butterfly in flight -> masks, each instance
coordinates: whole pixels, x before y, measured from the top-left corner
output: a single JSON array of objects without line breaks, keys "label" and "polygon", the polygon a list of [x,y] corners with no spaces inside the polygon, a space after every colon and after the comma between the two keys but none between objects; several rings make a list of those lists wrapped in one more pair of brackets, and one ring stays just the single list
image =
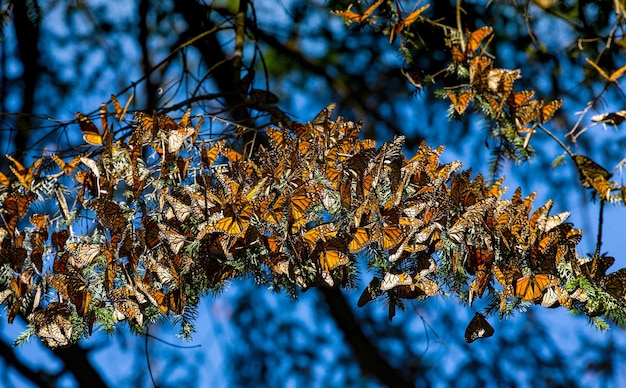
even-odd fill
[{"label": "butterfly in flight", "polygon": [[495,331],[486,319],[483,314],[477,312],[466,328],[464,337],[466,342],[469,343],[473,342],[478,339],[483,338],[487,338],[493,335]]}]

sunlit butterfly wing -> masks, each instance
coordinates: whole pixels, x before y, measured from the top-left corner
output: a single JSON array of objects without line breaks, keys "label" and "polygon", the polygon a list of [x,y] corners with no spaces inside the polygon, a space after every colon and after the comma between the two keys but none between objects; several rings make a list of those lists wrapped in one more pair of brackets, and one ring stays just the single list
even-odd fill
[{"label": "sunlit butterfly wing", "polygon": [[14,174],[18,179],[25,189],[30,190],[33,183],[38,178],[41,171],[42,161],[43,163],[43,157],[35,161],[29,168],[25,168],[19,161],[15,159],[11,156],[7,154],[6,157],[14,164],[9,167]]},{"label": "sunlit butterfly wing", "polygon": [[104,143],[102,135],[96,126],[89,117],[79,112],[77,112],[75,116],[78,121],[79,126],[83,135],[83,139],[89,144],[97,146],[102,146]]},{"label": "sunlit butterfly wing", "polygon": [[473,98],[475,93],[473,89],[468,89],[457,95],[454,91],[448,89],[448,95],[453,105],[455,110],[459,115],[463,113],[467,108],[469,104]]},{"label": "sunlit butterfly wing", "polygon": [[526,276],[517,279],[515,283],[514,290],[515,296],[527,301],[534,301],[542,297],[545,289],[552,284],[555,278],[553,276],[546,274],[534,274]]},{"label": "sunlit butterfly wing", "polygon": [[543,106],[541,111],[541,115],[540,122],[544,123],[552,118],[556,111],[561,107],[563,103],[563,102],[562,98],[558,100],[554,100]]},{"label": "sunlit butterfly wing", "polygon": [[509,95],[507,100],[508,104],[514,107],[523,105],[533,98],[535,93],[533,90],[526,90],[524,91],[518,92],[514,92]]},{"label": "sunlit butterfly wing", "polygon": [[493,28],[489,26],[484,26],[468,34],[467,39],[467,47],[466,52],[475,52],[480,46],[485,37],[491,34],[493,30]]}]

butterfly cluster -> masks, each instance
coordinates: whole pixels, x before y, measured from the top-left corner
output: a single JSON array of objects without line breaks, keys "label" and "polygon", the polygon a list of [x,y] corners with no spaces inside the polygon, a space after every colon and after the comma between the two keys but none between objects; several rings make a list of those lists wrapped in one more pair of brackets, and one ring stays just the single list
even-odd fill
[{"label": "butterfly cluster", "polygon": [[[515,81],[522,77],[520,69],[513,70],[494,67],[493,57],[486,52],[487,47],[492,37],[492,27],[484,26],[474,31],[463,34],[455,32],[449,41],[452,62],[449,71],[457,76],[465,82],[457,86],[448,88],[446,96],[452,103],[452,112],[457,115],[463,114],[471,103],[475,103],[479,107],[491,118],[500,124],[500,132],[505,142],[522,144],[525,149],[536,125],[546,123],[563,104],[563,100],[555,100],[548,102],[534,99],[535,92],[531,90],[517,91],[514,86]],[[527,134],[523,140],[519,140],[522,134]]]},{"label": "butterfly cluster", "polygon": [[[202,137],[202,119],[192,126],[189,111],[178,121],[163,113],[134,112],[132,120],[114,97],[114,113],[119,129],[109,124],[107,106],[101,107],[101,130],[83,113],[75,116],[88,150],[71,158],[44,154],[27,168],[13,158],[11,173],[0,186],[1,217],[0,272],[0,301],[7,306],[10,323],[20,313],[31,323],[32,331],[51,347],[68,345],[91,332],[95,323],[108,327],[121,320],[140,328],[167,314],[188,320],[203,293],[219,291],[227,280],[245,276],[291,292],[312,287],[356,287],[358,258],[366,259],[375,276],[360,296],[359,307],[384,295],[391,318],[407,298],[421,300],[444,293],[454,293],[470,304],[487,294],[494,296],[502,316],[517,306],[531,303],[577,309],[591,315],[607,313],[622,305],[626,296],[622,272],[605,275],[608,262],[600,257],[586,263],[575,251],[582,233],[566,222],[567,212],[550,216],[551,202],[531,212],[533,195],[523,198],[518,189],[510,200],[503,199],[502,180],[488,186],[479,175],[471,180],[469,171],[460,172],[460,162],[440,164],[442,149],[421,144],[414,156],[407,160],[402,150],[404,138],[400,136],[381,145],[359,137],[360,124],[332,117],[333,103],[309,123],[296,123],[290,128],[267,128],[268,145],[247,156],[236,150],[227,140]],[[609,302],[599,305],[597,295],[606,295]],[[46,215],[44,204],[51,204],[54,211]]]}]

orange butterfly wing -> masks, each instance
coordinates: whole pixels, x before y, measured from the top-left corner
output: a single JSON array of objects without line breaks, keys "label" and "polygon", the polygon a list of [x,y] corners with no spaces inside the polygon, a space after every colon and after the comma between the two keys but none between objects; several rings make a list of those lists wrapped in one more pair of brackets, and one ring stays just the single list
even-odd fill
[{"label": "orange butterfly wing", "polygon": [[79,112],[77,112],[75,116],[78,121],[79,126],[83,135],[83,139],[89,144],[97,146],[102,146],[104,143],[102,134],[100,132],[93,122],[85,115]]}]

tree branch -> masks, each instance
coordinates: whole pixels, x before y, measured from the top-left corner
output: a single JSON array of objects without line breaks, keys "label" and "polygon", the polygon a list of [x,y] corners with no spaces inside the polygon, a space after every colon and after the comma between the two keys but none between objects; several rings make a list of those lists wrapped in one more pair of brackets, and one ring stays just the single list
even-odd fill
[{"label": "tree branch", "polygon": [[350,307],[339,290],[321,287],[320,290],[329,308],[331,314],[344,334],[347,342],[350,346],[363,372],[374,375],[379,381],[389,387],[412,387],[413,383],[404,375],[402,370],[394,368],[382,356],[379,351],[369,339],[365,336]]}]

